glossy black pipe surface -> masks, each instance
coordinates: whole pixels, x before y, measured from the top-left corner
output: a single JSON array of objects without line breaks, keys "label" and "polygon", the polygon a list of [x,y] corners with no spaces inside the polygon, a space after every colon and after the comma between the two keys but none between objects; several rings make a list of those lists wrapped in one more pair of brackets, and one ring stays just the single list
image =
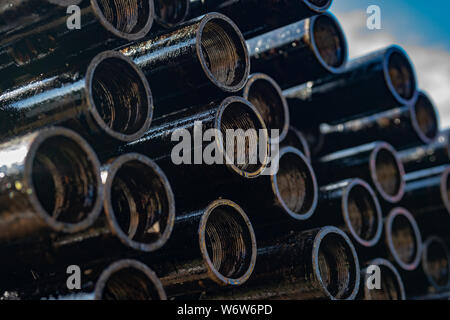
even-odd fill
[{"label": "glossy black pipe surface", "polygon": [[259,249],[254,273],[247,283],[237,290],[233,290],[215,295],[204,295],[204,299],[229,299],[262,300],[278,299],[315,300],[319,299],[338,300],[353,300],[358,292],[360,284],[360,274],[359,261],[354,247],[347,235],[336,227],[323,227],[323,228],[288,234],[270,239],[263,239]]},{"label": "glossy black pipe surface", "polygon": [[228,16],[235,21],[238,26],[242,31],[246,38],[252,37],[262,33],[267,32],[281,26],[315,15],[325,12],[332,5],[332,0],[288,0],[284,1],[268,0],[233,0],[229,1],[217,0],[190,0],[190,14],[192,18],[212,11],[218,11]]},{"label": "glossy black pipe surface", "polygon": [[83,0],[11,0],[0,6],[0,35],[3,37],[6,33],[10,33],[42,20],[57,13],[65,12],[67,7],[71,5],[77,5]]},{"label": "glossy black pipe surface", "polygon": [[136,260],[124,259],[115,262],[109,265],[99,264],[92,265],[88,270],[90,272],[83,274],[83,279],[80,290],[69,290],[65,280],[67,277],[66,271],[57,273],[51,280],[44,281],[36,280],[33,286],[18,291],[19,298],[28,299],[39,300],[166,300],[167,298],[164,288],[160,280],[153,270],[146,265]]},{"label": "glossy black pipe surface", "polygon": [[[142,38],[149,32],[153,23],[154,15],[153,0],[136,0],[126,1],[122,0],[114,2],[102,0],[84,0],[78,4],[80,11],[80,28],[69,28],[70,23],[74,23],[72,16],[66,15],[65,10],[53,17],[28,26],[1,38],[0,43],[0,90],[24,83],[32,79],[36,75],[46,72],[56,66],[62,66],[73,57],[77,58],[87,52],[91,58],[101,51],[117,47],[120,43],[124,44],[128,42]],[[83,42],[83,47],[78,46]]]},{"label": "glossy black pipe surface", "polygon": [[252,273],[255,266],[257,251],[255,234],[251,223],[247,216],[240,206],[232,201],[224,199],[219,199],[211,202],[204,206],[197,205],[196,209],[179,208],[177,214],[173,233],[165,248],[156,255],[147,255],[140,258],[158,274],[164,286],[169,297],[174,297],[205,292],[212,292],[228,287],[240,286],[248,280]]},{"label": "glossy black pipe surface", "polygon": [[406,172],[411,172],[429,168],[447,164],[450,164],[450,148],[448,132],[446,131],[442,131],[435,140],[429,144],[416,147],[400,151],[398,154],[399,158],[402,162]]},{"label": "glossy black pipe surface", "polygon": [[410,209],[415,216],[430,214],[434,212],[442,212],[450,216],[450,201],[449,197],[450,185],[450,166],[444,165],[409,173],[405,175],[405,179],[406,183],[404,199],[402,201],[404,206]]},{"label": "glossy black pipe surface", "polygon": [[61,74],[51,72],[40,79],[23,86],[13,88],[0,95],[0,140],[4,140],[19,134],[32,131],[41,127],[52,125],[62,125],[70,127],[87,137],[91,143],[95,142],[95,138],[102,137],[101,144],[116,142],[123,142],[132,141],[138,138],[149,128],[152,118],[153,110],[152,95],[147,81],[142,73],[130,59],[115,51],[105,51],[97,56],[88,63],[72,66]]},{"label": "glossy black pipe surface", "polygon": [[1,222],[0,243],[5,244],[12,244],[25,243],[42,237],[47,238],[53,233],[58,232],[74,233],[90,227],[101,212],[103,190],[100,175],[100,164],[92,148],[80,136],[69,130],[55,127],[41,130],[22,136],[18,136],[10,141],[0,144],[0,218]]},{"label": "glossy black pipe surface", "polygon": [[392,46],[362,57],[349,61],[343,71],[314,81],[310,81],[285,90],[284,94],[288,100],[293,124],[302,130],[307,129],[313,129],[321,123],[328,123],[348,117],[387,110],[399,105],[409,105],[416,100],[418,94],[414,68],[404,50],[396,46]]},{"label": "glossy black pipe surface", "polygon": [[131,58],[142,69],[150,84],[155,101],[157,115],[163,115],[190,105],[208,102],[220,95],[228,94],[240,91],[244,86],[249,76],[250,66],[248,52],[243,36],[235,24],[223,14],[211,13],[187,22],[167,33],[149,37],[144,40],[118,49],[125,55]]},{"label": "glossy black pipe surface", "polygon": [[336,18],[331,13],[327,13],[302,20],[275,30],[247,40],[251,62],[251,71],[265,73],[274,78],[280,85],[284,89],[300,84],[322,78],[328,75],[340,73],[347,61],[348,51],[346,39],[343,31]]},{"label": "glossy black pipe surface", "polygon": [[305,224],[309,226],[319,226],[322,224],[333,225],[346,232],[360,248],[372,247],[376,245],[381,237],[383,226],[383,221],[381,207],[374,191],[366,182],[360,179],[351,179],[320,187],[318,206],[313,216]]},{"label": "glossy black pipe surface", "polygon": [[320,185],[340,181],[354,177],[361,178],[370,184],[382,198],[390,203],[398,203],[402,198],[404,194],[405,183],[404,178],[404,170],[402,164],[398,159],[395,149],[390,145],[384,142],[377,142],[357,147],[339,151],[319,158],[314,164]]},{"label": "glossy black pipe surface", "polygon": [[406,149],[406,148],[434,142],[439,133],[439,120],[437,111],[427,96],[421,92],[416,103],[410,106],[405,106],[355,119],[337,121],[331,124],[320,124],[320,134],[322,138],[321,154],[325,154],[372,142],[372,141],[381,140],[388,142],[398,150]]}]

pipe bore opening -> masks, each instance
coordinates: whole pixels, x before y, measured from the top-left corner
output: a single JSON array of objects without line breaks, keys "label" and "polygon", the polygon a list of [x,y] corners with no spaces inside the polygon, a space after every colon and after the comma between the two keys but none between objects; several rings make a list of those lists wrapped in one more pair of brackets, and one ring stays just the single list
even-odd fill
[{"label": "pipe bore opening", "polygon": [[[258,175],[264,167],[266,163],[268,154],[268,150],[261,150],[264,156],[259,156],[260,150],[261,146],[268,144],[267,130],[263,121],[253,108],[246,104],[239,101],[233,101],[225,107],[221,115],[219,124],[224,143],[227,164],[231,164],[239,172],[249,177]],[[266,141],[259,141],[263,139]]]},{"label": "pipe bore opening", "polygon": [[254,237],[253,232],[248,223],[237,209],[228,205],[221,205],[214,208],[210,213],[206,222],[205,229],[205,243],[209,259],[215,271],[227,279],[239,279],[245,276],[253,267],[253,257],[256,249],[254,243]]},{"label": "pipe bore opening", "polygon": [[106,24],[108,29],[116,35],[129,40],[136,40],[146,35],[152,26],[154,15],[153,1],[149,0],[92,0],[94,7],[101,13],[100,18]]},{"label": "pipe bore opening", "polygon": [[[112,215],[123,234],[118,236],[124,238],[125,242],[133,247],[135,243],[141,244],[156,245],[159,241],[162,244],[166,242],[173,224],[173,215],[171,203],[172,199],[168,193],[166,183],[155,169],[142,161],[136,160],[131,160],[121,164],[115,174],[110,186],[110,193],[106,190],[107,197],[110,204],[107,209],[109,215]],[[155,249],[151,245],[149,248]]]},{"label": "pipe bore opening", "polygon": [[152,112],[151,99],[149,90],[146,81],[143,77],[132,64],[123,58],[106,56],[106,58],[100,58],[100,62],[91,64],[94,68],[90,89],[93,103],[99,117],[100,126],[113,136],[121,140],[130,141],[137,138],[148,129],[151,120]]},{"label": "pipe bore opening", "polygon": [[102,291],[100,292],[99,299],[104,300],[160,300],[164,299],[164,295],[161,291],[161,289],[148,274],[141,270],[131,266],[122,268],[115,271],[110,274],[105,283]]},{"label": "pipe bore opening", "polygon": [[184,21],[188,13],[189,5],[189,0],[154,0],[155,10],[155,14],[162,24],[169,26],[173,26],[178,24]]},{"label": "pipe bore opening", "polygon": [[432,102],[424,94],[420,94],[416,103],[413,108],[413,120],[416,124],[421,136],[427,137],[425,143],[435,139],[439,133],[439,121],[437,117],[436,110]]},{"label": "pipe bore opening", "polygon": [[314,207],[317,197],[317,191],[314,174],[304,158],[301,157],[299,153],[288,152],[281,154],[279,161],[279,168],[278,172],[275,176],[275,181],[278,199],[294,218],[308,218]]},{"label": "pipe bore opening", "polygon": [[[281,90],[274,81],[263,76],[257,77],[250,81],[246,88],[244,96],[249,102],[253,104],[263,119],[270,134],[272,129],[279,129],[279,138],[282,139],[286,133],[288,122],[289,121],[288,116],[287,102],[283,96]],[[269,138],[277,138],[272,136]]]},{"label": "pipe bore opening", "polygon": [[402,192],[403,180],[401,169],[399,168],[399,164],[394,154],[389,149],[382,148],[378,150],[375,156],[375,178],[377,183],[382,190],[381,191],[389,197],[396,197]]},{"label": "pipe bore opening", "polygon": [[399,274],[394,268],[391,263],[385,261],[384,264],[375,264],[380,268],[381,278],[380,289],[374,290],[369,290],[365,288],[366,292],[368,291],[371,300],[404,300],[405,294],[403,284]]},{"label": "pipe bore opening", "polygon": [[31,175],[33,189],[38,201],[45,212],[52,219],[57,222],[69,224],[79,224],[86,220],[92,213],[95,209],[99,200],[99,170],[98,165],[93,162],[94,155],[80,144],[71,138],[62,136],[52,136],[43,141],[38,147],[32,160]]},{"label": "pipe bore opening", "polygon": [[362,242],[369,242],[375,239],[379,233],[380,228],[382,221],[380,220],[381,216],[378,205],[374,196],[366,187],[360,184],[356,184],[349,191],[347,200],[348,220],[350,224],[349,227],[352,231],[351,233],[355,236],[358,241],[362,239]]},{"label": "pipe bore opening", "polygon": [[388,237],[391,237],[394,252],[393,253],[400,261],[405,266],[414,264],[418,256],[420,248],[419,241],[420,241],[417,237],[413,223],[415,223],[402,213],[396,214],[391,223],[391,231]]},{"label": "pipe bore opening", "polygon": [[355,261],[355,257],[349,243],[341,235],[334,233],[329,233],[322,239],[319,245],[318,262],[318,270],[324,286],[331,296],[335,299],[348,299],[353,295],[357,284],[357,262]]},{"label": "pipe bore opening", "polygon": [[238,29],[228,21],[221,18],[213,18],[205,23],[204,27],[200,31],[200,42],[201,62],[207,70],[214,83],[225,90],[235,92],[242,89],[247,79],[249,71],[249,66],[247,50],[245,42]]},{"label": "pipe bore opening", "polygon": [[440,240],[436,239],[432,239],[425,244],[423,255],[423,267],[425,272],[430,279],[433,285],[438,288],[442,288],[447,287],[450,283],[450,275],[449,254],[447,246]]},{"label": "pipe bore opening", "polygon": [[389,79],[397,95],[406,100],[409,100],[413,98],[416,90],[416,82],[414,72],[410,63],[406,57],[401,53],[397,51],[393,51],[389,56],[388,61],[388,69]]},{"label": "pipe bore opening", "polygon": [[328,15],[322,15],[315,18],[313,26],[313,39],[314,45],[317,49],[319,55],[327,67],[338,68],[343,66],[347,58],[347,45],[341,28],[335,19]]}]

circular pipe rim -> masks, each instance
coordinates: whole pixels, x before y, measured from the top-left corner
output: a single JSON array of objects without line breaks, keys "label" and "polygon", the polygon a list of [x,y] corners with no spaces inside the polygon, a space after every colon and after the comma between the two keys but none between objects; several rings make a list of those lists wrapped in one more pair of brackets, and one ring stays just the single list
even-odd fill
[{"label": "circular pipe rim", "polygon": [[61,222],[56,220],[45,210],[37,196],[35,191],[32,191],[29,196],[30,203],[39,217],[49,226],[56,231],[67,233],[75,233],[84,230],[91,226],[100,215],[103,207],[103,194],[104,190],[101,178],[100,163],[95,152],[86,140],[72,130],[60,127],[48,127],[37,132],[35,138],[32,143],[26,156],[24,168],[25,172],[25,188],[28,190],[35,190],[32,175],[33,167],[33,163],[38,149],[47,139],[57,137],[63,137],[75,142],[80,149],[87,155],[90,164],[95,172],[93,172],[96,179],[97,186],[96,189],[97,196],[90,212],[80,222],[72,223]]},{"label": "circular pipe rim", "polygon": [[[152,160],[146,156],[136,153],[127,153],[116,158],[110,163],[106,179],[104,183],[104,206],[106,217],[112,233],[126,246],[142,252],[152,252],[159,249],[165,245],[171,236],[174,227],[175,217],[175,197],[171,188],[170,183],[167,177],[160,167]],[[168,202],[168,216],[165,230],[161,236],[156,242],[150,243],[146,243],[140,242],[130,239],[120,226],[112,209],[111,191],[112,185],[117,173],[125,163],[136,161],[149,167],[160,181],[164,189]]]}]

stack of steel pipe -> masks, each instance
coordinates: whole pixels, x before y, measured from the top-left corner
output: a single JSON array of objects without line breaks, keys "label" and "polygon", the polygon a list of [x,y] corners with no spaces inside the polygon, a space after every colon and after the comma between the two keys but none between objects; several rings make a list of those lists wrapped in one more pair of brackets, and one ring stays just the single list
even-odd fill
[{"label": "stack of steel pipe", "polygon": [[414,67],[403,49],[395,45],[349,61],[346,37],[336,17],[328,11],[333,0],[126,0],[12,0],[0,5],[0,258],[0,288],[3,299],[90,299],[123,300],[206,299],[283,300],[376,300],[441,299],[450,293],[450,148],[448,131],[440,131],[438,112],[430,96],[418,88]]}]

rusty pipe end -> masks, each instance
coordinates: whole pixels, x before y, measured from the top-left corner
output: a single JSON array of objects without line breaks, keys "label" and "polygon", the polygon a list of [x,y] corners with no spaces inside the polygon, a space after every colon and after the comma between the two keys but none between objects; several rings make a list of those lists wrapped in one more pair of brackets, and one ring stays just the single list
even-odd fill
[{"label": "rusty pipe end", "polygon": [[142,72],[129,58],[118,52],[112,51],[106,51],[97,55],[91,62],[87,71],[85,86],[89,105],[89,110],[94,120],[100,128],[110,136],[117,140],[125,142],[133,141],[139,138],[149,129],[153,115],[153,100],[151,91],[146,78]]},{"label": "rusty pipe end", "polygon": [[314,239],[313,254],[313,270],[315,275],[327,297],[333,300],[354,300],[359,290],[360,282],[360,272],[358,256],[354,247],[347,235],[339,229],[334,227],[323,227]]},{"label": "rusty pipe end", "polygon": [[169,238],[173,229],[175,217],[175,199],[169,181],[158,165],[147,157],[136,153],[129,153],[118,157],[109,164],[104,183],[105,194],[104,207],[112,231],[120,240],[124,244],[136,250],[147,252],[155,251],[163,246]]},{"label": "rusty pipe end", "polygon": [[312,216],[317,206],[318,200],[318,186],[315,174],[309,160],[298,150],[292,147],[283,147],[279,153],[279,157],[278,172],[271,176],[271,181],[272,189],[280,205],[288,215],[297,220],[307,220]]},{"label": "rusty pipe end", "polygon": [[220,285],[225,286],[238,286],[246,282],[251,275],[255,266],[257,250],[255,233],[249,219],[241,207],[232,201],[220,199],[213,202],[208,206],[202,217],[199,228],[199,240],[201,252],[204,259],[211,278]]},{"label": "rusty pipe end", "polygon": [[333,1],[334,0],[303,0],[303,3],[311,10],[317,13],[323,13],[329,9]]},{"label": "rusty pipe end", "polygon": [[362,271],[362,279],[361,283],[362,293],[362,297],[366,300],[406,300],[406,295],[404,286],[403,281],[398,271],[391,262],[385,259],[381,258],[377,258],[366,263],[366,266],[377,266],[380,268],[381,276],[381,288],[376,290],[370,290],[366,284],[371,274],[367,273],[367,268]]},{"label": "rusty pipe end", "polygon": [[439,131],[439,117],[438,112],[434,104],[431,100],[429,96],[423,92],[419,92],[419,94],[416,103],[411,105],[411,117],[412,125],[417,134],[419,138],[424,144],[428,144],[434,141],[438,137]]},{"label": "rusty pipe end", "polygon": [[100,164],[94,151],[84,139],[74,132],[65,128],[51,127],[37,132],[25,160],[25,185],[21,187],[29,194],[30,202],[35,211],[53,230],[70,233],[74,233],[87,228],[92,225],[101,212],[102,206],[103,190],[100,173]]},{"label": "rusty pipe end", "polygon": [[238,92],[243,88],[247,81],[250,71],[250,60],[246,43],[244,38],[241,32],[234,22],[224,15],[217,13],[209,13],[202,17],[198,30],[196,38],[197,48],[196,48],[199,61],[206,76],[214,85],[223,91],[228,92]]},{"label": "rusty pipe end", "polygon": [[155,10],[155,20],[157,23],[165,28],[171,28],[176,26],[185,21],[188,16],[190,7],[190,0],[154,0]]},{"label": "rusty pipe end", "polygon": [[342,212],[344,220],[349,231],[353,238],[361,245],[365,247],[372,247],[377,244],[381,237],[383,224],[382,217],[382,212],[380,204],[373,189],[364,181],[360,179],[352,179],[344,191],[342,202]]},{"label": "rusty pipe end", "polygon": [[[218,145],[218,149],[223,154],[226,164],[231,170],[240,175],[247,178],[255,178],[261,175],[266,168],[269,158],[269,139],[266,126],[261,116],[254,106],[244,99],[240,97],[228,97],[222,101],[221,105],[216,115],[215,125],[218,135],[215,139]],[[241,142],[246,140],[246,144]]]},{"label": "rusty pipe end", "polygon": [[166,293],[160,280],[152,270],[144,264],[135,260],[121,260],[112,264],[103,271],[98,280],[95,287],[95,292],[94,296],[95,300],[167,300]]},{"label": "rusty pipe end", "polygon": [[[253,104],[262,117],[269,131],[271,142],[278,143],[285,138],[289,129],[289,111],[287,101],[283,94],[281,89],[274,79],[262,73],[255,73],[250,76],[243,90],[243,97]],[[278,137],[272,137],[271,135],[271,130],[279,130]]]},{"label": "rusty pipe end", "polygon": [[404,180],[405,171],[402,163],[399,159],[396,151],[390,144],[383,142],[377,142],[370,156],[369,167],[371,178],[376,190],[383,198],[385,200],[391,203],[397,203],[403,198],[405,187],[405,178]]},{"label": "rusty pipe end", "polygon": [[312,17],[309,21],[309,36],[311,45],[314,53],[317,59],[324,69],[331,73],[338,73],[342,71],[348,59],[348,46],[345,34],[339,22],[333,14],[329,13],[326,13]]},{"label": "rusty pipe end", "polygon": [[423,245],[422,258],[422,265],[425,275],[429,282],[437,291],[441,291],[450,287],[450,258],[448,246],[446,244],[440,237],[432,236],[427,239]]},{"label": "rusty pipe end", "polygon": [[403,269],[409,271],[415,270],[419,266],[420,262],[422,247],[422,241],[419,228],[415,220],[410,212],[403,208],[398,207],[391,210],[385,221],[385,232],[386,242],[390,253],[395,262]]},{"label": "rusty pipe end", "polygon": [[154,0],[117,0],[113,1],[107,0],[90,0],[92,9],[97,18],[104,28],[110,32],[115,36],[129,41],[138,40],[148,34],[153,24],[155,15]]},{"label": "rusty pipe end", "polygon": [[385,81],[394,99],[401,105],[411,105],[416,99],[418,94],[417,87],[417,79],[413,65],[407,53],[399,46],[390,46],[385,52],[383,64]]}]

